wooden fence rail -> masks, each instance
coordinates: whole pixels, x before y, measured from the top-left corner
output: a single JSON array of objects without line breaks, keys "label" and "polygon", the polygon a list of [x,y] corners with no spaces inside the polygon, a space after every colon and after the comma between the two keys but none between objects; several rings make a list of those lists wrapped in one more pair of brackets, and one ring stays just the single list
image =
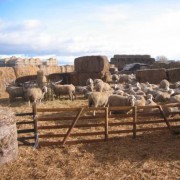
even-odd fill
[{"label": "wooden fence rail", "polygon": [[[178,129],[180,128],[180,116],[179,112],[173,112],[168,114],[163,110],[172,107],[180,107],[180,104],[176,104],[152,106],[118,107],[110,107],[90,108],[86,107],[74,108],[42,108],[36,107],[36,103],[33,106],[33,123],[34,128],[33,129],[35,143],[34,147],[42,146],[57,145],[73,144],[87,142],[93,142],[106,141],[110,139],[118,137],[128,133],[132,134],[133,138],[136,138],[137,134],[148,131],[152,131],[163,130],[165,129],[170,131],[170,133],[179,133]],[[143,112],[144,109],[152,110],[156,109],[156,112]],[[18,133],[22,133],[30,131],[30,129],[23,130],[19,130]],[[170,115],[179,115],[176,117],[170,117]],[[93,116],[94,109],[96,112],[96,116]],[[148,125],[153,125],[153,127],[149,127]],[[119,114],[119,112],[123,112],[123,114]]]}]

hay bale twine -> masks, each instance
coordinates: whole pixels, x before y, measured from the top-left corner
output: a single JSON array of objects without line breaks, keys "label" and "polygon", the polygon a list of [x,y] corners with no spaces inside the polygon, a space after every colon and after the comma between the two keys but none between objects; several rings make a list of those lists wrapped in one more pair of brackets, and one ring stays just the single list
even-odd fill
[{"label": "hay bale twine", "polygon": [[9,162],[16,159],[18,155],[18,148],[17,135],[17,131],[15,119],[14,114],[12,111],[7,108],[4,108],[0,107],[0,165],[5,164],[3,163]]},{"label": "hay bale twine", "polygon": [[164,79],[168,79],[167,77],[166,70],[162,68],[163,69],[154,69],[138,70],[136,72],[136,78],[138,82],[143,83],[147,82],[151,83],[158,84]]}]

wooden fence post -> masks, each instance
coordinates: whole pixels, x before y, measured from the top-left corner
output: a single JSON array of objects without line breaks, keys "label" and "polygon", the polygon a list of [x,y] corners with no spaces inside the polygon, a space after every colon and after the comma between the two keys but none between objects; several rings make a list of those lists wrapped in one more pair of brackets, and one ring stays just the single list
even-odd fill
[{"label": "wooden fence post", "polygon": [[133,111],[133,138],[136,138],[136,128],[137,114],[137,106],[134,106]]},{"label": "wooden fence post", "polygon": [[38,131],[37,118],[37,110],[36,103],[33,103],[33,108],[32,106],[33,110],[33,114],[34,128],[34,132],[35,136],[34,134],[35,138],[35,141],[34,148],[37,148],[39,143],[38,135]]},{"label": "wooden fence post", "polygon": [[107,142],[108,138],[108,118],[109,108],[107,106],[105,109],[105,139]]}]

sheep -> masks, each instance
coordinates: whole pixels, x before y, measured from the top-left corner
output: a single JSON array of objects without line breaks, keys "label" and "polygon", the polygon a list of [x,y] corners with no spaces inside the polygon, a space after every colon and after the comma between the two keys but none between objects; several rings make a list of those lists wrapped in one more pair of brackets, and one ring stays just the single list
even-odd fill
[{"label": "sheep", "polygon": [[113,74],[112,76],[112,80],[114,84],[118,82],[119,81],[119,77],[118,74]]},{"label": "sheep", "polygon": [[[180,114],[180,108],[178,107],[164,107],[163,109],[167,117],[169,114],[169,113],[174,112],[179,112]],[[171,96],[170,97],[168,103],[180,103],[180,95],[173,95]]]},{"label": "sheep", "polygon": [[60,95],[69,95],[69,99],[72,100],[76,99],[75,86],[73,84],[65,85],[57,85],[53,83],[51,83],[52,89],[55,95],[60,99]]},{"label": "sheep", "polygon": [[155,102],[165,102],[169,101],[170,97],[174,92],[171,88],[169,91],[162,92],[162,91],[157,92],[157,95],[155,97]]},{"label": "sheep", "polygon": [[95,83],[93,81],[90,77],[86,82],[86,86],[93,84]]},{"label": "sheep", "polygon": [[46,92],[45,91],[43,92],[41,88],[39,88],[33,87],[35,88],[30,88],[24,89],[26,100],[27,100],[29,105],[30,105],[30,102],[37,103],[39,100],[40,104],[42,99],[43,99]]},{"label": "sheep", "polygon": [[125,83],[123,82],[128,83],[135,83],[136,81],[136,79],[134,75],[132,74],[129,75],[125,74],[120,74],[119,77],[119,83]]},{"label": "sheep", "polygon": [[[146,97],[147,100],[146,101],[145,105],[148,106],[153,106],[157,105],[157,103],[153,101],[153,98],[152,94],[148,94]],[[144,109],[143,112],[148,113],[156,113],[157,112],[158,114],[159,110],[160,109],[154,108],[150,108],[148,109]]]},{"label": "sheep", "polygon": [[6,91],[9,95],[9,101],[12,102],[15,98],[20,97],[22,97],[24,99],[25,98],[24,95],[23,87],[9,86],[11,85],[7,86],[6,87]]},{"label": "sheep", "polygon": [[[88,106],[91,107],[103,107],[107,106],[109,95],[110,95],[109,92],[93,92],[89,94],[88,101]],[[94,117],[95,115],[95,110],[93,113]]]},{"label": "sheep", "polygon": [[[119,95],[110,95],[108,99],[108,105],[109,107],[118,106],[134,106],[135,104],[135,97],[132,95],[131,95],[127,97]],[[128,112],[127,110],[124,110],[120,111],[120,113],[128,113]]]},{"label": "sheep", "polygon": [[180,103],[180,94],[176,94],[178,95],[171,95],[169,101],[167,102],[172,103]]},{"label": "sheep", "polygon": [[143,97],[145,96],[136,95],[135,98],[135,104],[133,105],[138,106],[145,106],[146,102],[145,98]]},{"label": "sheep", "polygon": [[101,79],[94,79],[93,84],[94,82],[94,86],[98,83],[103,82],[103,80]]},{"label": "sheep", "polygon": [[112,90],[111,86],[107,83],[103,82],[99,82],[95,84],[94,89],[94,90],[99,92],[110,91]]},{"label": "sheep", "polygon": [[169,90],[169,87],[170,85],[168,80],[165,79],[161,81],[159,87],[160,88],[167,90]]}]

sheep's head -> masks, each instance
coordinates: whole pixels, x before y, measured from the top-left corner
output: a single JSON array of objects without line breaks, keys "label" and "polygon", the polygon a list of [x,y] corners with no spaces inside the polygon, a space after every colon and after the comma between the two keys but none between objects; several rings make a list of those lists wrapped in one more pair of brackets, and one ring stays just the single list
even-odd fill
[{"label": "sheep's head", "polygon": [[148,99],[152,100],[153,99],[153,95],[151,94],[147,94],[147,96],[146,97],[148,101]]},{"label": "sheep's head", "polygon": [[128,101],[129,101],[131,106],[134,106],[135,105],[135,101],[136,99],[134,95],[130,95],[129,97],[128,95]]}]

